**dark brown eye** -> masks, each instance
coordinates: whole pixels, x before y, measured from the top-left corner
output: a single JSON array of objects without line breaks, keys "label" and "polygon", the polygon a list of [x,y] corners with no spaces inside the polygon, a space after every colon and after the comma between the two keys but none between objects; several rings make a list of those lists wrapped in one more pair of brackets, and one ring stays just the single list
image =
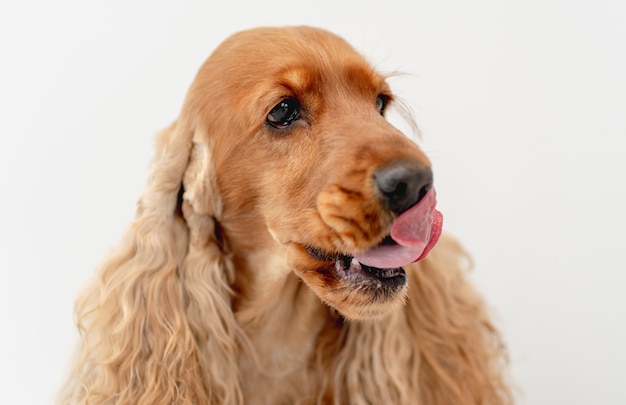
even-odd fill
[{"label": "dark brown eye", "polygon": [[379,94],[376,100],[376,106],[381,115],[383,114],[387,105],[389,101],[390,97],[382,94]]},{"label": "dark brown eye", "polygon": [[287,98],[278,103],[270,112],[267,117],[267,122],[273,127],[279,129],[284,129],[300,118],[300,105],[297,99],[293,98]]}]

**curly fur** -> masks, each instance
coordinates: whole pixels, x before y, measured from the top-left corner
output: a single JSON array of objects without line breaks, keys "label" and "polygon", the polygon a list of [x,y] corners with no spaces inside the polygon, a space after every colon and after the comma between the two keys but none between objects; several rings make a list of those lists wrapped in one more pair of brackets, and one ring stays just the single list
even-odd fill
[{"label": "curly fur", "polygon": [[[160,134],[148,187],[139,202],[136,218],[118,249],[103,264],[96,279],[77,302],[76,311],[81,339],[72,375],[63,391],[60,404],[503,404],[512,402],[505,376],[506,352],[481,299],[466,280],[468,258],[456,241],[446,236],[424,260],[406,267],[408,286],[393,296],[378,298],[361,286],[336,276],[324,257],[313,257],[306,249],[314,245],[320,252],[353,253],[372,247],[383,239],[394,218],[371,192],[371,170],[391,159],[409,157],[429,165],[420,149],[379,116],[373,101],[379,92],[393,98],[384,80],[345,41],[325,31],[307,27],[261,28],[236,34],[223,43],[204,64],[192,85],[178,120]],[[288,93],[295,92],[307,107],[307,116],[290,130],[278,133],[264,122],[270,109]]]}]

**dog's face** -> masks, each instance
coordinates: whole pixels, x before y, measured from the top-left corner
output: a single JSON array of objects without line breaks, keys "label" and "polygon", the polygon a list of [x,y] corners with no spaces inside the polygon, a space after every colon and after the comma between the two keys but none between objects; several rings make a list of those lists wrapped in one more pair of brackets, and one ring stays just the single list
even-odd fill
[{"label": "dog's face", "polygon": [[290,268],[324,301],[347,317],[363,319],[384,314],[402,303],[406,294],[406,275],[402,267],[426,253],[436,241],[440,228],[434,215],[434,194],[430,162],[416,145],[384,119],[384,112],[394,98],[387,84],[345,41],[327,32],[311,28],[259,29],[236,34],[221,45],[202,67],[192,87],[187,101],[200,117],[199,124],[207,127],[223,210],[221,221],[227,239],[247,239],[251,246],[262,247],[277,243],[284,246]]}]

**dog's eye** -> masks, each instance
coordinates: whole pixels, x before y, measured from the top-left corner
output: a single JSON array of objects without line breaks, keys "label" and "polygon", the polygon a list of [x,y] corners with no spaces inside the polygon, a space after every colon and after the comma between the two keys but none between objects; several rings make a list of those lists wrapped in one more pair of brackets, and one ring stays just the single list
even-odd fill
[{"label": "dog's eye", "polygon": [[300,117],[300,103],[294,98],[288,98],[278,103],[270,112],[267,117],[267,122],[276,129],[284,129],[290,125]]},{"label": "dog's eye", "polygon": [[387,96],[382,94],[378,96],[376,100],[376,106],[381,115],[383,114],[388,103],[390,98]]}]

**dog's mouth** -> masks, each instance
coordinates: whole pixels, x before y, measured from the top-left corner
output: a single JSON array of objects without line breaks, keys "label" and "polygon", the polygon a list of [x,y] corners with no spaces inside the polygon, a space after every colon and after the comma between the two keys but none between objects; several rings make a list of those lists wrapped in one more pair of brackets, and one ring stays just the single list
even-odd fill
[{"label": "dog's mouth", "polygon": [[[334,270],[337,277],[346,281],[363,286],[370,284],[377,287],[397,288],[406,285],[406,273],[402,267],[386,268],[382,268],[366,265],[353,256],[342,254],[331,254],[325,253],[316,248],[310,247],[306,247],[307,251],[310,256],[316,260],[328,263]],[[389,236],[381,244],[390,244],[395,243]]]},{"label": "dog's mouth", "polygon": [[365,251],[351,255],[342,253],[334,254],[327,253],[313,247],[307,247],[308,254],[316,260],[334,264],[336,276],[347,281],[358,282],[369,279],[374,280],[386,286],[400,287],[406,283],[406,274],[403,267],[424,258],[436,244],[442,231],[442,214],[435,209],[436,203],[436,193],[432,187],[417,204],[400,215],[392,225],[390,233],[377,245]]}]

